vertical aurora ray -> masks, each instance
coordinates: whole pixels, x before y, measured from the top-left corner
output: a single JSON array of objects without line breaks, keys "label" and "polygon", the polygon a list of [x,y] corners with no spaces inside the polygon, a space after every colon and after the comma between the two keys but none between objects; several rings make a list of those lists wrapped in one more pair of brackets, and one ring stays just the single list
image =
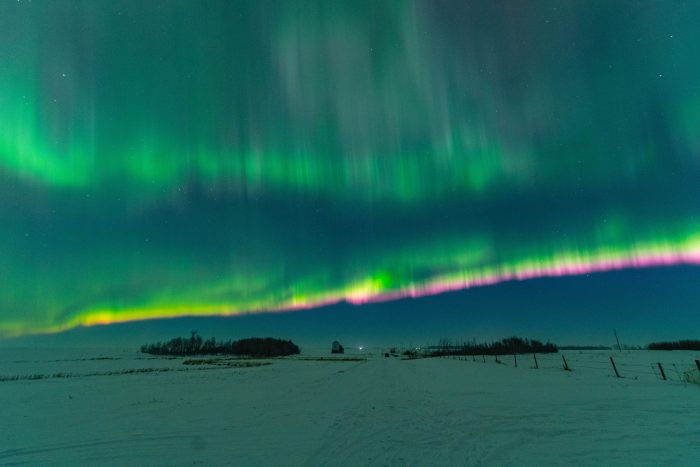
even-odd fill
[{"label": "vertical aurora ray", "polygon": [[692,20],[700,15],[699,4],[642,2],[538,2],[523,8],[516,2],[420,2],[396,1],[310,2],[238,2],[138,1],[100,2],[58,0],[53,2],[5,2],[0,11],[0,336],[64,330],[75,326],[159,317],[289,310],[346,300],[355,303],[434,293],[508,280],[636,267],[700,263],[700,90],[699,32]]}]

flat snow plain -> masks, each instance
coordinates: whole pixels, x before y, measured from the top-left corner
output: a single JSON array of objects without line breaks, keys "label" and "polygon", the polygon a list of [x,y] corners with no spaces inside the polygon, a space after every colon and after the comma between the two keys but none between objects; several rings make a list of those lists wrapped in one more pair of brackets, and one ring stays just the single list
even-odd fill
[{"label": "flat snow plain", "polygon": [[[367,360],[331,360],[325,349],[306,352],[292,358],[245,361],[270,364],[253,367],[228,367],[241,360],[226,360],[197,365],[183,365],[184,359],[153,358],[130,350],[0,349],[0,465],[169,465],[308,466],[606,465],[700,465],[700,385],[681,382],[683,371],[693,371],[696,352],[658,352],[564,351],[572,371],[563,371],[561,355],[538,355],[539,369],[535,369],[532,356],[519,356],[517,369],[511,355],[498,365],[491,356],[484,360],[439,358],[408,360],[386,357],[377,349],[343,356]],[[655,362],[663,362],[669,381],[661,381]],[[613,354],[623,378],[616,378],[608,359]]]}]

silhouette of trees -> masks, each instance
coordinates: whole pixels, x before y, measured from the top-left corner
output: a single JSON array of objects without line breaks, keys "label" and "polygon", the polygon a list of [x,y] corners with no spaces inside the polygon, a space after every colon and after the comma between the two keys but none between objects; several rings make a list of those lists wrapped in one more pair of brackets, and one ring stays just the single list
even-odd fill
[{"label": "silhouette of trees", "polygon": [[156,355],[182,356],[203,355],[213,355],[218,354],[263,357],[285,356],[300,353],[299,347],[289,340],[270,338],[248,338],[235,341],[216,341],[215,337],[205,341],[194,330],[190,338],[177,337],[164,343],[146,344],[141,347],[141,352]]},{"label": "silhouette of trees", "polygon": [[666,342],[657,342],[651,343],[647,346],[648,350],[700,350],[700,340],[680,340],[682,341]]},{"label": "silhouette of trees", "polygon": [[526,339],[518,337],[509,337],[496,342],[476,344],[477,343],[466,343],[455,345],[451,345],[447,339],[441,339],[436,348],[430,355],[435,356],[464,355],[502,355],[532,353],[554,353],[558,352],[557,346],[549,342],[545,343],[534,339]]}]

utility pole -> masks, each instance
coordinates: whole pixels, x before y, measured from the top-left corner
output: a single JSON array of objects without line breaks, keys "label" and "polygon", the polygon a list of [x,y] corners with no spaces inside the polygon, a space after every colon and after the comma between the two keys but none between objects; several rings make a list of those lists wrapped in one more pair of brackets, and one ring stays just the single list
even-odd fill
[{"label": "utility pole", "polygon": [[613,330],[617,343],[618,349],[620,353],[621,351],[621,347],[618,336],[616,330]]}]

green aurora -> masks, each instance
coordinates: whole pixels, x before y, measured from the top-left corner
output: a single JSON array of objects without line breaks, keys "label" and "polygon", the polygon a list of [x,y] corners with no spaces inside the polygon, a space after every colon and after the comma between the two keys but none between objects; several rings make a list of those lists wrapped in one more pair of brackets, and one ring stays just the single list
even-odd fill
[{"label": "green aurora", "polygon": [[506,280],[647,266],[700,263],[700,39],[699,2],[605,1],[467,2],[353,1],[57,1],[1,2],[0,8],[0,337],[58,331],[77,326],[150,318],[289,310],[346,300],[354,303],[434,293]]}]

